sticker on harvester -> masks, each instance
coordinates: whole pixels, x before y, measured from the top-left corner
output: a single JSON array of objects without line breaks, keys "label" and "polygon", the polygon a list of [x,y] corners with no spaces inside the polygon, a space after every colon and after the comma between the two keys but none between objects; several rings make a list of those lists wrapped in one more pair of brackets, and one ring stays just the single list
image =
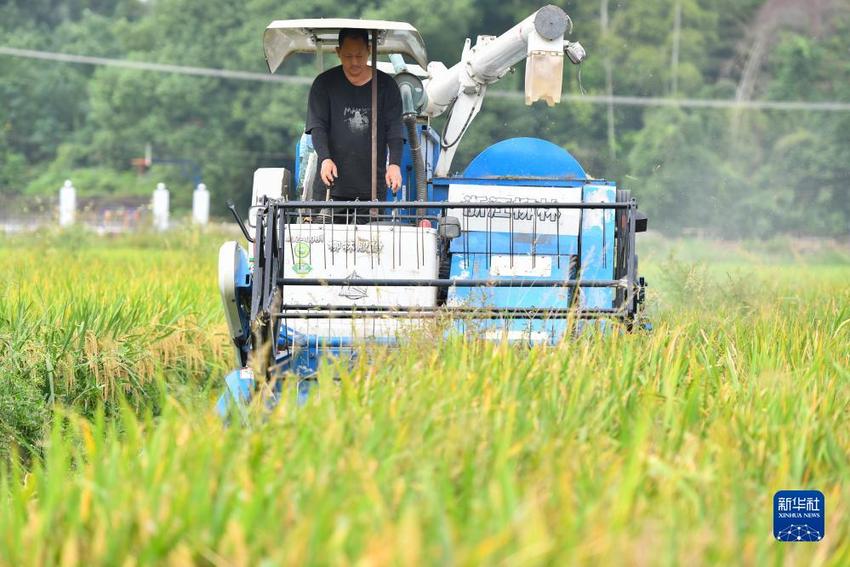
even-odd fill
[{"label": "sticker on harvester", "polygon": [[490,275],[496,277],[510,276],[514,277],[518,276],[531,277],[550,277],[552,270],[552,258],[548,256],[514,255],[493,255],[490,264]]},{"label": "sticker on harvester", "polygon": [[548,332],[542,331],[518,330],[500,330],[489,330],[484,333],[484,339],[489,340],[496,341],[505,339],[510,342],[514,342],[518,341],[536,343],[548,342],[552,337]]},{"label": "sticker on harvester", "polygon": [[784,490],[777,492],[774,496],[774,536],[778,541],[787,542],[817,542],[823,540],[825,525],[825,499],[822,492],[815,490]]},{"label": "sticker on harvester", "polygon": [[299,259],[307,258],[310,254],[311,247],[308,243],[301,241],[294,244],[294,256]]},{"label": "sticker on harvester", "polygon": [[548,187],[458,184],[450,184],[448,195],[448,201],[463,203],[471,206],[463,209],[448,209],[447,215],[457,217],[461,223],[462,230],[523,233],[532,234],[571,236],[577,235],[579,230],[580,211],[576,209],[530,208],[475,207],[476,204],[517,204],[544,205],[548,203],[579,203],[582,199],[582,187]]}]

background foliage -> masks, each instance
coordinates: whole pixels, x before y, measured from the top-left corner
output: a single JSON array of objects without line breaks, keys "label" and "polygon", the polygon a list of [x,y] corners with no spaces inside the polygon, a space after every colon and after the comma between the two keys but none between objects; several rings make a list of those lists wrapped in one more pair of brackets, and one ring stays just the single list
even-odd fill
[{"label": "background foliage", "polygon": [[[454,164],[460,169],[492,141],[525,134],[547,138],[571,150],[594,176],[612,178],[634,191],[652,218],[653,226],[671,232],[695,227],[728,236],[767,235],[777,231],[836,236],[846,234],[850,221],[850,113],[706,110],[615,106],[611,136],[604,104],[565,103],[550,109],[539,103],[530,109],[511,98],[488,97]],[[251,171],[258,166],[292,166],[295,143],[303,127],[306,87],[226,80],[0,57],[0,193],[7,202],[22,195],[54,194],[61,179],[72,176],[83,193],[137,194],[151,190],[160,178],[169,178],[173,192],[189,194],[192,182],[167,166],[138,179],[129,164],[151,143],[156,157],[197,161],[220,214],[226,197],[244,201],[250,192]],[[613,94],[731,99],[743,90],[758,100],[850,101],[850,2],[846,0],[793,1],[761,0],[679,0],[682,10],[679,63],[673,78],[674,0],[560,2],[576,23],[572,39],[581,40],[591,55],[579,74],[567,68],[565,90],[571,93],[605,94],[606,64],[610,64]],[[221,0],[8,0],[0,5],[0,45],[176,64],[265,72],[260,39],[265,25],[273,19],[320,16],[373,17],[411,21],[424,34],[430,58],[452,64],[458,59],[464,38],[503,32],[539,6],[529,1],[432,0],[428,2],[319,0],[307,4],[290,0],[249,0],[237,3]],[[307,58],[287,64],[282,73],[313,76],[315,65]],[[522,68],[502,81],[495,90],[520,90]],[[760,40],[765,47],[755,74],[746,74]],[[610,24],[603,30],[599,13],[606,3]]]}]

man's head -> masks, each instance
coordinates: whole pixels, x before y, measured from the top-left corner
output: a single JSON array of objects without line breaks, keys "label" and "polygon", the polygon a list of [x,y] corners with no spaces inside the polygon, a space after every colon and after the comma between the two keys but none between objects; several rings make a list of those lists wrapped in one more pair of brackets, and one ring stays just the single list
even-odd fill
[{"label": "man's head", "polygon": [[368,32],[362,29],[357,29],[345,28],[339,31],[338,42],[339,46],[335,49],[339,57],[344,71],[347,76],[352,79],[356,79],[365,78],[371,76],[367,64],[370,56],[370,52]]}]

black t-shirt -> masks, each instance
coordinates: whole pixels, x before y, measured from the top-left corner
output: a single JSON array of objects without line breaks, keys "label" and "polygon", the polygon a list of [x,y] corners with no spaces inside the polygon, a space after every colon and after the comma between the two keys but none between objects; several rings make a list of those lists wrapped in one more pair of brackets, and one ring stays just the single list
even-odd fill
[{"label": "black t-shirt", "polygon": [[[317,153],[319,169],[323,160],[329,158],[336,164],[339,175],[332,189],[333,197],[371,199],[371,127],[370,123],[371,107],[371,81],[361,86],[355,86],[347,79],[340,65],[322,73],[315,79],[309,94],[307,121],[305,130],[312,135],[313,145]],[[389,163],[400,165],[402,146],[401,99],[397,83],[388,75],[378,70],[378,115],[377,142],[378,160],[377,183],[379,199],[383,196],[386,187],[385,178],[387,149],[389,149]]]}]

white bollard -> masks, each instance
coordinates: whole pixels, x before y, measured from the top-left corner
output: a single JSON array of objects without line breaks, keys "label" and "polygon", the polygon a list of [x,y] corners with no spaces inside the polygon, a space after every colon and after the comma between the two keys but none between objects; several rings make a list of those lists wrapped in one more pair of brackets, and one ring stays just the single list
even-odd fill
[{"label": "white bollard", "polygon": [[201,183],[197,187],[193,193],[193,210],[192,214],[193,222],[201,226],[207,226],[209,219],[209,202],[210,196],[205,184]]},{"label": "white bollard", "polygon": [[164,231],[168,229],[169,221],[169,193],[164,183],[159,183],[153,193],[153,200],[152,204],[153,216],[153,223],[155,228],[160,231]]},{"label": "white bollard", "polygon": [[60,227],[67,227],[72,225],[75,221],[76,205],[76,191],[70,180],[66,180],[60,189],[59,202],[59,221]]}]

